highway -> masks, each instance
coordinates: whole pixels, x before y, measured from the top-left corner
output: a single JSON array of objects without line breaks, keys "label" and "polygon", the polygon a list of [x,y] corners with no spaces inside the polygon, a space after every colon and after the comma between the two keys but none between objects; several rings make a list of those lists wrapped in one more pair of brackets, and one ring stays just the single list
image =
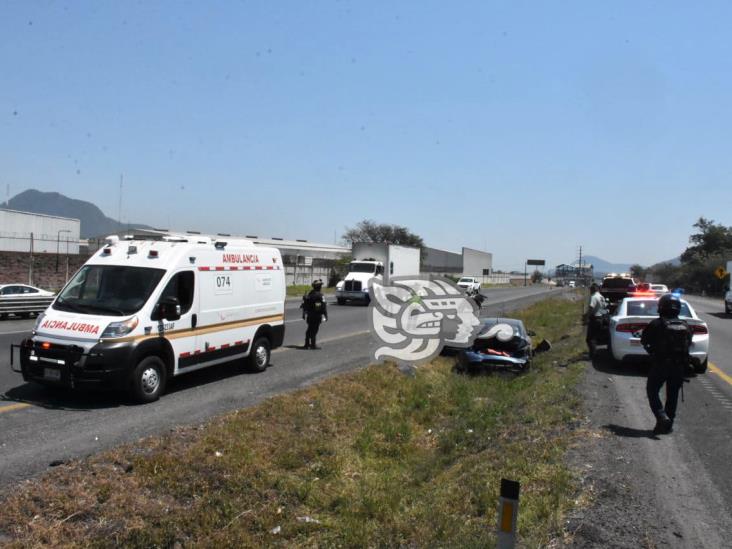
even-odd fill
[{"label": "highway", "polygon": [[[21,375],[10,371],[9,346],[29,336],[34,320],[7,320],[0,323],[0,487],[34,476],[47,469],[51,463],[79,457],[183,425],[200,423],[215,415],[254,404],[269,396],[299,388],[331,375],[361,367],[369,363],[369,341],[366,307],[329,305],[329,321],[321,326],[318,342],[324,348],[316,352],[296,348],[303,345],[305,326],[300,317],[297,299],[286,303],[286,344],[273,352],[270,369],[260,374],[238,373],[230,363],[194,372],[171,380],[166,394],[157,402],[146,405],[131,404],[124,394],[104,392],[74,392],[53,390],[23,381]],[[481,314],[485,316],[503,314],[562,291],[541,286],[530,286],[525,288],[501,288],[482,290],[486,297]]]},{"label": "highway", "polygon": [[684,386],[684,402],[680,401],[673,434],[654,437],[651,430],[655,422],[648,405],[645,390],[647,368],[637,364],[616,364],[605,353],[593,361],[594,371],[588,376],[590,389],[587,405],[594,422],[617,436],[609,443],[607,468],[615,471],[612,482],[626,487],[628,494],[624,503],[626,518],[619,520],[619,531],[626,531],[630,526],[639,527],[641,516],[651,516],[648,536],[659,546],[698,547],[732,547],[730,536],[732,529],[732,479],[729,462],[732,451],[732,315],[725,315],[722,299],[686,297],[710,329],[710,359],[707,373],[694,376]]}]

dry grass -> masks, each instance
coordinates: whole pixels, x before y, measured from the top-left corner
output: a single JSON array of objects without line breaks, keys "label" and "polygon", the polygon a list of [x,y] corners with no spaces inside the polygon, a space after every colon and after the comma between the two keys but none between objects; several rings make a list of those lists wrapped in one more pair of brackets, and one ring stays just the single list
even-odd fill
[{"label": "dry grass", "polygon": [[556,342],[555,350],[537,359],[534,371],[520,378],[458,376],[452,372],[452,361],[442,357],[409,378],[390,366],[371,366],[227,415],[201,426],[181,429],[165,436],[152,438],[61,467],[39,479],[23,483],[1,502],[0,540],[17,547],[40,546],[131,547],[296,545],[301,546],[493,546],[498,487],[502,476],[522,481],[519,527],[523,546],[543,546],[560,531],[563,513],[571,504],[573,481],[563,459],[580,401],[573,388],[582,368],[570,360],[582,350],[576,303],[562,299],[540,303],[520,314],[530,328]]}]

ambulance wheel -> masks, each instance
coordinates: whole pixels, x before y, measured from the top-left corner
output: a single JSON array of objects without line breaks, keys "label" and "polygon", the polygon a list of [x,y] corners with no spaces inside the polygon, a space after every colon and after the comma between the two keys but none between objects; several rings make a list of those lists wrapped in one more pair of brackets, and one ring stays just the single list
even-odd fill
[{"label": "ambulance wheel", "polygon": [[134,370],[132,375],[130,391],[133,398],[138,402],[145,403],[156,401],[164,391],[166,379],[166,370],[164,362],[158,356],[149,356],[141,361]]},{"label": "ambulance wheel", "polygon": [[271,352],[270,349],[270,341],[265,337],[258,337],[255,341],[247,358],[247,365],[249,370],[255,372],[262,372],[266,370],[269,364]]},{"label": "ambulance wheel", "polygon": [[708,365],[708,359],[705,359],[704,361],[699,364],[695,364],[694,367],[694,372],[698,374],[704,373],[707,371]]}]

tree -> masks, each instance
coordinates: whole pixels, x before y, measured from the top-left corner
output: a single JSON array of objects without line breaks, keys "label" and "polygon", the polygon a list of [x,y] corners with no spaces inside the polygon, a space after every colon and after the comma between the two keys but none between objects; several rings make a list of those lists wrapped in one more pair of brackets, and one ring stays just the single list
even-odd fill
[{"label": "tree", "polygon": [[410,246],[420,248],[424,247],[423,239],[410,231],[406,227],[390,224],[379,224],[371,220],[363,220],[357,224],[354,228],[348,228],[342,238],[346,244],[351,245],[355,242],[382,243]]},{"label": "tree", "polygon": [[630,265],[630,272],[631,276],[637,279],[642,280],[646,279],[647,269],[638,264]]},{"label": "tree", "polygon": [[537,269],[532,273],[531,278],[531,282],[535,284],[541,282],[543,278],[543,274]]},{"label": "tree", "polygon": [[689,264],[693,263],[700,264],[712,258],[722,258],[732,254],[732,228],[716,223],[712,220],[708,220],[701,216],[698,221],[693,225],[698,231],[690,236],[689,241],[691,245],[687,247],[681,256],[681,262],[685,264]]}]

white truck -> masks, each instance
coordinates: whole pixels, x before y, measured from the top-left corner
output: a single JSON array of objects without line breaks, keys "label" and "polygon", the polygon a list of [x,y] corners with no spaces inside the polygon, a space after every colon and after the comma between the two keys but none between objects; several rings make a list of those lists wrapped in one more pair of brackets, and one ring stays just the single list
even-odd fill
[{"label": "white truck", "polygon": [[458,280],[457,285],[460,288],[464,290],[467,295],[477,295],[480,291],[481,283],[476,277],[464,276]]},{"label": "white truck", "polygon": [[92,256],[71,279],[44,313],[39,315],[31,336],[20,344],[20,371],[26,381],[65,387],[114,387],[128,389],[136,400],[147,403],[156,400],[164,391],[167,380],[184,373],[226,362],[262,372],[268,367],[271,350],[282,345],[284,333],[285,276],[279,249],[255,245],[252,241],[170,234],[156,240],[109,237],[105,246]]},{"label": "white truck", "polygon": [[349,301],[369,302],[368,283],[372,277],[387,284],[391,277],[418,275],[420,271],[420,248],[382,243],[353,243],[352,258],[346,277],[336,285],[336,296],[338,304],[344,304]]}]

